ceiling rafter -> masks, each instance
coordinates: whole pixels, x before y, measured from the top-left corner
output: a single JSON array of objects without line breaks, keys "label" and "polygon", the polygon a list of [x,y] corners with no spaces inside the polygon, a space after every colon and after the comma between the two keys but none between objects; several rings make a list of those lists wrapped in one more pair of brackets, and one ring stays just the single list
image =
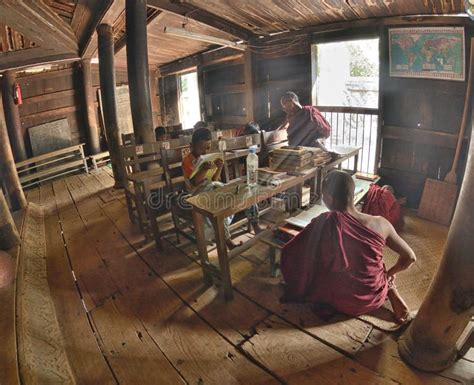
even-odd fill
[{"label": "ceiling rafter", "polygon": [[252,32],[238,25],[198,7],[188,2],[160,0],[148,0],[147,3],[148,6],[160,9],[172,13],[186,17],[202,23],[214,28],[224,31],[242,40],[246,41],[255,36]]}]

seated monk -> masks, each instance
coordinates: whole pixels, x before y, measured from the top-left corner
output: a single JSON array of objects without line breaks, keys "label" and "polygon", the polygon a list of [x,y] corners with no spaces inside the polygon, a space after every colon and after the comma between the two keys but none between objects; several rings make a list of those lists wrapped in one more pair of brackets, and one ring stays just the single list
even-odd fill
[{"label": "seated monk", "polygon": [[[416,259],[414,252],[397,233],[389,221],[382,217],[368,215],[357,211],[353,203],[355,184],[350,175],[342,171],[331,171],[323,181],[323,201],[331,212],[324,213],[312,220],[310,224],[284,247],[282,253],[281,268],[286,284],[285,301],[310,302],[320,307],[328,305],[338,311],[353,316],[361,315],[372,311],[382,306],[388,296],[394,312],[394,318],[399,324],[407,321],[409,313],[408,307],[398,293],[394,284],[396,274],[408,268]],[[396,264],[387,271],[383,261],[383,250],[386,244],[400,255]]]},{"label": "seated monk", "polygon": [[375,184],[371,184],[366,198],[362,208],[362,212],[367,214],[384,217],[386,219],[397,229],[401,228],[402,221],[400,205],[395,196],[393,188],[388,185],[381,187]]}]

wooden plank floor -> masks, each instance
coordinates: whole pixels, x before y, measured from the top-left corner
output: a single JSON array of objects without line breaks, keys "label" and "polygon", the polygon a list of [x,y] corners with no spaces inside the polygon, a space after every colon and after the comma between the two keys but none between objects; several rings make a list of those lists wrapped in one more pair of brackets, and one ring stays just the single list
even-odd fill
[{"label": "wooden plank floor", "polygon": [[[467,384],[474,378],[472,361],[465,359],[457,363],[458,370],[450,370],[437,375],[422,373],[407,366],[400,360],[396,347],[396,336],[380,332],[362,320],[339,317],[328,323],[321,321],[305,306],[288,306],[275,300],[279,289],[276,284],[270,291],[264,284],[269,271],[264,247],[260,244],[230,261],[236,294],[234,301],[226,303],[217,287],[206,288],[202,282],[201,269],[197,260],[194,245],[183,243],[178,249],[175,238],[170,238],[163,251],[158,253],[153,244],[146,244],[138,228],[129,222],[123,194],[112,189],[113,181],[107,167],[96,173],[75,175],[42,186],[28,195],[44,207],[46,233],[48,280],[70,367],[77,384],[352,384]],[[215,251],[210,258],[215,261]]]}]

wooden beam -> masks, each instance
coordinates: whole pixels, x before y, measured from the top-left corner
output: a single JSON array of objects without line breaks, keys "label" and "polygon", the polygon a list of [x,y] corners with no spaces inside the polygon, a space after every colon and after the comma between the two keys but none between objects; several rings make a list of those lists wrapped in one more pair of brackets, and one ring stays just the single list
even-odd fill
[{"label": "wooden beam", "polygon": [[[102,23],[110,25],[114,25],[116,21],[125,11],[125,0],[113,0],[110,4],[102,18],[102,19],[97,22],[95,29],[97,29],[97,26]],[[90,58],[94,56],[97,52],[98,46],[97,31],[96,30],[90,35],[89,39],[81,51],[81,56],[84,58]]]},{"label": "wooden beam", "polygon": [[79,60],[77,54],[71,52],[63,53],[59,53],[53,49],[46,49],[42,47],[37,47],[25,50],[4,52],[0,54],[0,71],[12,69],[20,69],[26,67],[56,62],[71,61]]},{"label": "wooden beam", "polygon": [[70,27],[57,15],[47,6],[41,2],[33,0],[25,0],[20,2],[16,1],[0,2],[0,23],[14,26],[15,31],[19,32],[23,35],[36,42],[44,48],[51,48],[60,53],[68,52],[78,54],[78,48],[76,39]]},{"label": "wooden beam", "polygon": [[[147,18],[147,30],[160,20],[166,15],[165,13],[159,10],[155,10],[155,11],[152,15]],[[126,33],[125,33],[115,42],[114,47],[114,52],[116,56],[118,54],[120,50],[124,48],[126,44]]]},{"label": "wooden beam", "polygon": [[240,39],[247,41],[254,36],[252,32],[238,25],[218,16],[208,12],[188,2],[173,2],[165,0],[147,0],[147,6],[154,7],[168,12],[187,17],[217,29],[228,33]]}]

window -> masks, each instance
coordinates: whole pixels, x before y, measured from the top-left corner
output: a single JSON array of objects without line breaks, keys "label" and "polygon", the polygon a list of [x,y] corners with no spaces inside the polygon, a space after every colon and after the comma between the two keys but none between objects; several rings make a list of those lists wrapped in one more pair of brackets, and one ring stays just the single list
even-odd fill
[{"label": "window", "polygon": [[201,120],[200,108],[199,93],[197,74],[197,72],[191,72],[179,76],[179,107],[180,119],[183,129],[188,129],[193,127],[196,122]]},{"label": "window", "polygon": [[[362,148],[359,158],[358,167],[359,171],[374,173],[376,169],[376,152],[378,136],[379,65],[379,38],[374,39],[354,40],[331,43],[318,44],[313,47],[313,102],[321,111],[332,127],[332,132],[329,140],[331,145],[356,146]],[[353,169],[353,160],[343,163],[344,168]]]}]

